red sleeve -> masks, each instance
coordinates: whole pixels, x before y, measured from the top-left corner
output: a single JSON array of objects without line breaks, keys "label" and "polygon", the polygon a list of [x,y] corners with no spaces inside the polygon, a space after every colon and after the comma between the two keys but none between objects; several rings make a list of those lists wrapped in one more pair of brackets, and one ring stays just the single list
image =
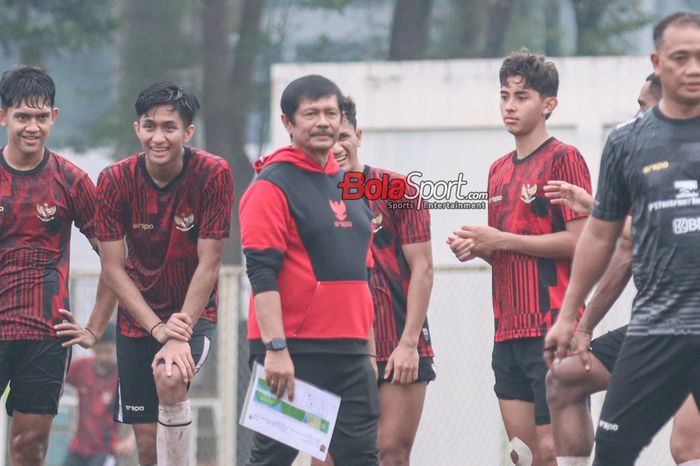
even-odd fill
[{"label": "red sleeve", "polygon": [[[567,152],[563,154],[555,160],[553,167],[553,179],[565,181],[569,183],[584,188],[590,195],[592,192],[590,174],[586,163],[583,157],[576,148],[569,146]],[[561,209],[562,216],[566,222],[580,218],[586,218],[586,214],[577,213],[565,205],[558,205],[557,208]]]},{"label": "red sleeve", "polygon": [[281,190],[271,182],[264,180],[260,180],[253,183],[242,198],[239,210],[240,216],[242,248],[262,250],[272,248],[284,254],[287,250],[287,240],[291,218],[286,198]]},{"label": "red sleeve", "polygon": [[414,207],[405,209],[394,209],[398,220],[397,228],[400,238],[401,244],[409,244],[430,241],[431,237],[431,225],[429,209],[424,209],[420,202],[414,202]]},{"label": "red sleeve", "polygon": [[280,189],[271,182],[264,180],[258,180],[250,187],[241,200],[240,207],[241,238],[243,251],[246,258],[247,274],[254,294],[270,291],[278,290],[277,275],[281,269],[283,260],[288,248],[288,239],[291,222],[291,217],[286,198]]},{"label": "red sleeve", "polygon": [[230,232],[231,216],[234,197],[233,190],[233,178],[230,169],[224,161],[220,170],[206,185],[202,198],[204,207],[199,233],[199,238],[206,239],[220,239],[227,238]]},{"label": "red sleeve", "polygon": [[94,185],[87,174],[83,173],[72,186],[71,193],[71,201],[73,212],[73,217],[77,228],[89,239],[94,238],[96,234],[95,230],[96,218],[96,190]]},{"label": "red sleeve", "polygon": [[124,215],[122,199],[115,179],[114,180],[115,168],[109,168],[102,171],[98,179],[97,190],[97,238],[101,241],[113,241],[122,239],[125,234],[124,227],[121,221]]}]

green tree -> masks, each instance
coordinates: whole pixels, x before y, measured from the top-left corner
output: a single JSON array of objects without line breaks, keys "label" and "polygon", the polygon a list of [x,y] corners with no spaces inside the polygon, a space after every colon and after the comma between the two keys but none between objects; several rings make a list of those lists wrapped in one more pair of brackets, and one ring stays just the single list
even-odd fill
[{"label": "green tree", "polygon": [[21,63],[29,65],[44,65],[45,56],[67,51],[73,52],[85,49],[96,41],[109,39],[116,24],[112,0],[1,0],[0,5],[0,42],[6,53],[18,52]]},{"label": "green tree", "polygon": [[194,90],[199,64],[197,57],[197,41],[194,35],[193,20],[196,16],[190,2],[186,0],[120,0],[119,16],[121,25],[118,37],[118,56],[116,105],[110,117],[106,119],[107,126],[106,133],[114,143],[116,158],[122,158],[141,149],[130,124],[135,120],[134,102],[139,92],[153,82],[167,80],[175,81],[180,85]]},{"label": "green tree", "polygon": [[624,35],[647,25],[653,20],[653,16],[644,11],[639,0],[573,0],[575,10],[577,31],[576,38],[576,55],[611,55],[624,53],[625,49],[630,45]]},{"label": "green tree", "polygon": [[[240,243],[240,228],[238,216],[238,203],[253,177],[253,172],[245,147],[247,142],[249,115],[252,106],[257,84],[254,80],[256,60],[262,39],[261,20],[265,5],[264,0],[239,0],[235,3],[229,0],[204,0],[201,15],[203,63],[203,116],[205,131],[205,145],[209,151],[219,154],[226,158],[235,176],[235,203],[231,228],[232,239],[227,243],[224,260],[228,264],[241,264]],[[232,22],[232,11],[238,12],[236,49],[231,46]]]},{"label": "green tree", "polygon": [[393,18],[390,37],[389,60],[412,60],[424,58],[428,47],[429,29],[433,0],[395,0]]}]

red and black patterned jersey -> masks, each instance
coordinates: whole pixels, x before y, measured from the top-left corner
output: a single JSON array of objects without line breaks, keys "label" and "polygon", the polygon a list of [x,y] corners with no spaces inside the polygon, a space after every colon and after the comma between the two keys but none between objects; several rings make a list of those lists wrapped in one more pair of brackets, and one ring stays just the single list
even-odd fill
[{"label": "red and black patterned jersey", "polygon": [[[231,172],[225,160],[217,156],[187,147],[185,152],[182,172],[165,187],[159,188],[147,172],[144,153],[134,155],[105,169],[100,175],[97,188],[98,206],[97,236],[100,241],[116,241],[126,237],[127,252],[126,271],[137,287],[152,310],[163,320],[167,320],[172,313],[180,311],[193,275],[198,264],[197,245],[199,239],[223,239],[229,236],[233,194],[233,181]],[[120,303],[118,317],[118,323],[121,334],[130,337],[146,337],[147,333]],[[201,318],[216,322],[217,286],[215,286]]]},{"label": "red and black patterned jersey", "polygon": [[[584,159],[576,148],[551,137],[525,159],[518,159],[513,151],[495,162],[490,168],[488,187],[489,204],[488,215],[489,226],[518,235],[541,235],[565,231],[567,222],[584,217],[565,206],[551,204],[544,196],[543,186],[550,180],[563,180],[583,188],[590,193],[591,189],[590,175]],[[500,250],[492,254],[492,287],[496,342],[519,338],[543,336],[552,326],[558,314],[569,280],[571,259],[551,259]]]},{"label": "red and black patterned jersey", "polygon": [[[430,214],[428,209],[423,209],[418,200],[394,202],[404,208],[390,208],[389,201],[379,199],[368,201],[373,217],[374,239],[371,248],[375,263],[370,280],[370,285],[375,310],[374,333],[376,343],[377,359],[381,361],[387,360],[393,351],[397,347],[406,323],[408,287],[411,275],[409,266],[404,255],[402,245],[430,241],[431,237],[430,226]],[[418,344],[419,357],[433,357],[433,353],[427,319],[425,320]],[[364,173],[366,179],[372,178],[381,179],[386,174],[391,179],[406,179],[402,175],[378,168],[365,166]]]},{"label": "red and black patterned jersey", "polygon": [[64,319],[58,311],[61,307],[69,310],[68,274],[71,227],[73,221],[87,238],[95,237],[95,188],[87,174],[59,155],[45,150],[44,158],[38,166],[31,170],[24,171],[16,170],[9,166],[0,151],[0,340],[39,340],[57,338],[52,326]]},{"label": "red and black patterned jersey", "polygon": [[119,441],[118,424],[113,421],[112,414],[115,401],[118,376],[118,372],[116,368],[105,374],[99,376],[94,369],[95,359],[91,357],[85,357],[72,362],[67,374],[66,382],[76,388],[78,394],[79,408],[77,429],[69,447],[70,452],[78,455],[87,456],[102,454],[111,454],[115,445]]}]

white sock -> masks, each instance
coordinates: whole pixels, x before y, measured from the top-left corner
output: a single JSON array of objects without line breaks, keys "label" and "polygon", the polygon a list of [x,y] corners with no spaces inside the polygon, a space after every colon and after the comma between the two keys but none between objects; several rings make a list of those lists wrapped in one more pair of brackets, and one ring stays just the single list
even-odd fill
[{"label": "white sock", "polygon": [[697,459],[689,461],[679,464],[678,466],[700,466],[700,459]]},{"label": "white sock", "polygon": [[557,466],[589,466],[589,457],[557,457]]},{"label": "white sock", "polygon": [[533,456],[532,452],[527,445],[521,440],[517,437],[510,440],[510,445],[512,449],[516,454],[518,456],[518,460],[515,466],[531,466],[533,461]]},{"label": "white sock", "polygon": [[188,400],[172,405],[159,405],[159,411],[157,433],[157,457],[159,466],[185,466],[188,464],[190,448],[190,440],[192,432],[192,419],[191,415],[190,402]]}]

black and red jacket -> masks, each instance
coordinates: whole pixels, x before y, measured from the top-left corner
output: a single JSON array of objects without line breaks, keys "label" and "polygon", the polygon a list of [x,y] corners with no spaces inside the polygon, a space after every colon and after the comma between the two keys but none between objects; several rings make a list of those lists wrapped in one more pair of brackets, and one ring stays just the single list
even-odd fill
[{"label": "black and red jacket", "polygon": [[283,321],[289,349],[291,353],[318,352],[366,354],[369,335],[374,316],[372,300],[368,284],[368,269],[373,266],[370,249],[372,235],[371,214],[364,200],[342,200],[338,184],[342,179],[342,173],[331,155],[324,168],[299,148],[285,147],[258,161],[254,165],[259,175],[240,201],[240,215],[242,243],[253,293],[250,301],[248,331],[252,354],[263,354],[264,350],[255,312],[254,295],[268,291],[280,291]]}]

